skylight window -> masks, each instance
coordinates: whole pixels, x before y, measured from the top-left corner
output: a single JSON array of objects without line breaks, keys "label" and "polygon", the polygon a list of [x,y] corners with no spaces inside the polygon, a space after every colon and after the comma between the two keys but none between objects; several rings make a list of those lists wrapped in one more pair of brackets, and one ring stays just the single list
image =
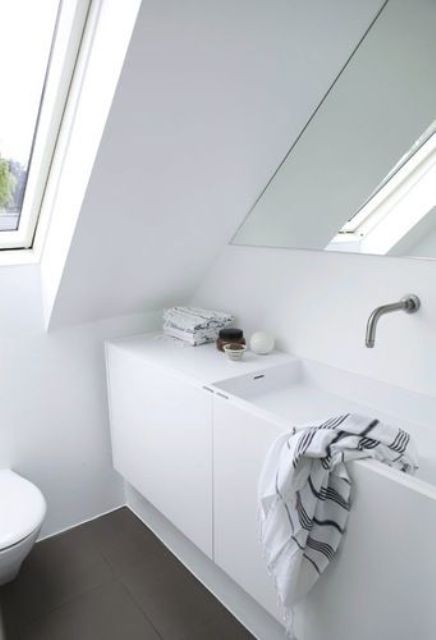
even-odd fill
[{"label": "skylight window", "polygon": [[407,241],[408,235],[412,240],[416,231],[426,218],[434,212],[436,204],[436,120],[395,166],[363,206],[351,219],[347,221],[325,249],[378,254],[382,255],[395,252],[395,247]]},{"label": "skylight window", "polygon": [[53,0],[16,0],[2,3],[0,9],[0,58],[2,62],[2,94],[0,102],[0,249],[30,248],[32,244],[70,83],[85,21],[84,2]]}]

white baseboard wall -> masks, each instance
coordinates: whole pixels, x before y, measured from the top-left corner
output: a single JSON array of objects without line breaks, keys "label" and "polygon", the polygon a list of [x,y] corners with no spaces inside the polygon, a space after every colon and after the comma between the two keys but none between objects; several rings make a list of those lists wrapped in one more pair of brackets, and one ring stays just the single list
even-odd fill
[{"label": "white baseboard wall", "polygon": [[162,542],[231,613],[237,619],[259,640],[284,640],[285,636],[284,628],[264,609],[258,604],[224,572],[192,543],[157,510],[132,487],[126,484],[126,497],[127,505],[155,534]]},{"label": "white baseboard wall", "polygon": [[37,539],[37,543],[44,541],[87,523],[109,514],[122,508],[128,505],[124,502],[104,511],[79,521],[66,527],[41,536]]}]

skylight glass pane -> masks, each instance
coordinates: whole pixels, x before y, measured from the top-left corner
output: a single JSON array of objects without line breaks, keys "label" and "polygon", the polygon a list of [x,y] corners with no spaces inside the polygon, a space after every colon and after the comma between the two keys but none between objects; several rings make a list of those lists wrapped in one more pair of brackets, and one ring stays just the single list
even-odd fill
[{"label": "skylight glass pane", "polygon": [[32,158],[32,152],[44,90],[44,85],[48,67],[52,42],[54,37],[59,0],[0,0],[0,47],[1,73],[0,128],[0,231],[13,231],[17,229],[25,201],[25,191]]}]

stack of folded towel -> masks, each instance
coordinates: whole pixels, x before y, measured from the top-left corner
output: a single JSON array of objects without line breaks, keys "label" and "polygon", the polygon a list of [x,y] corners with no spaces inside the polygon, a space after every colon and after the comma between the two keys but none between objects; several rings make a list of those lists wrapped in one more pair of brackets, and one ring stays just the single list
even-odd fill
[{"label": "stack of folded towel", "polygon": [[219,330],[231,324],[233,319],[230,314],[193,307],[176,306],[165,310],[163,316],[164,323],[163,328],[164,333],[173,337],[178,338],[187,342],[194,346],[200,345],[217,339]]}]

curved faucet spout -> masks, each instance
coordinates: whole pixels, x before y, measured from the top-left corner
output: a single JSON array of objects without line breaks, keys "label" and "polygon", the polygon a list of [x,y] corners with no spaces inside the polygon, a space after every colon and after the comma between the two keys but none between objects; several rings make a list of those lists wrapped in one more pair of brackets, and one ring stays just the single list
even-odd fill
[{"label": "curved faucet spout", "polygon": [[373,310],[367,322],[365,345],[369,348],[373,348],[375,344],[376,330],[378,321],[382,315],[400,310],[403,310],[408,313],[412,313],[417,312],[421,305],[420,300],[415,294],[410,294],[403,297],[399,302],[382,305]]}]

